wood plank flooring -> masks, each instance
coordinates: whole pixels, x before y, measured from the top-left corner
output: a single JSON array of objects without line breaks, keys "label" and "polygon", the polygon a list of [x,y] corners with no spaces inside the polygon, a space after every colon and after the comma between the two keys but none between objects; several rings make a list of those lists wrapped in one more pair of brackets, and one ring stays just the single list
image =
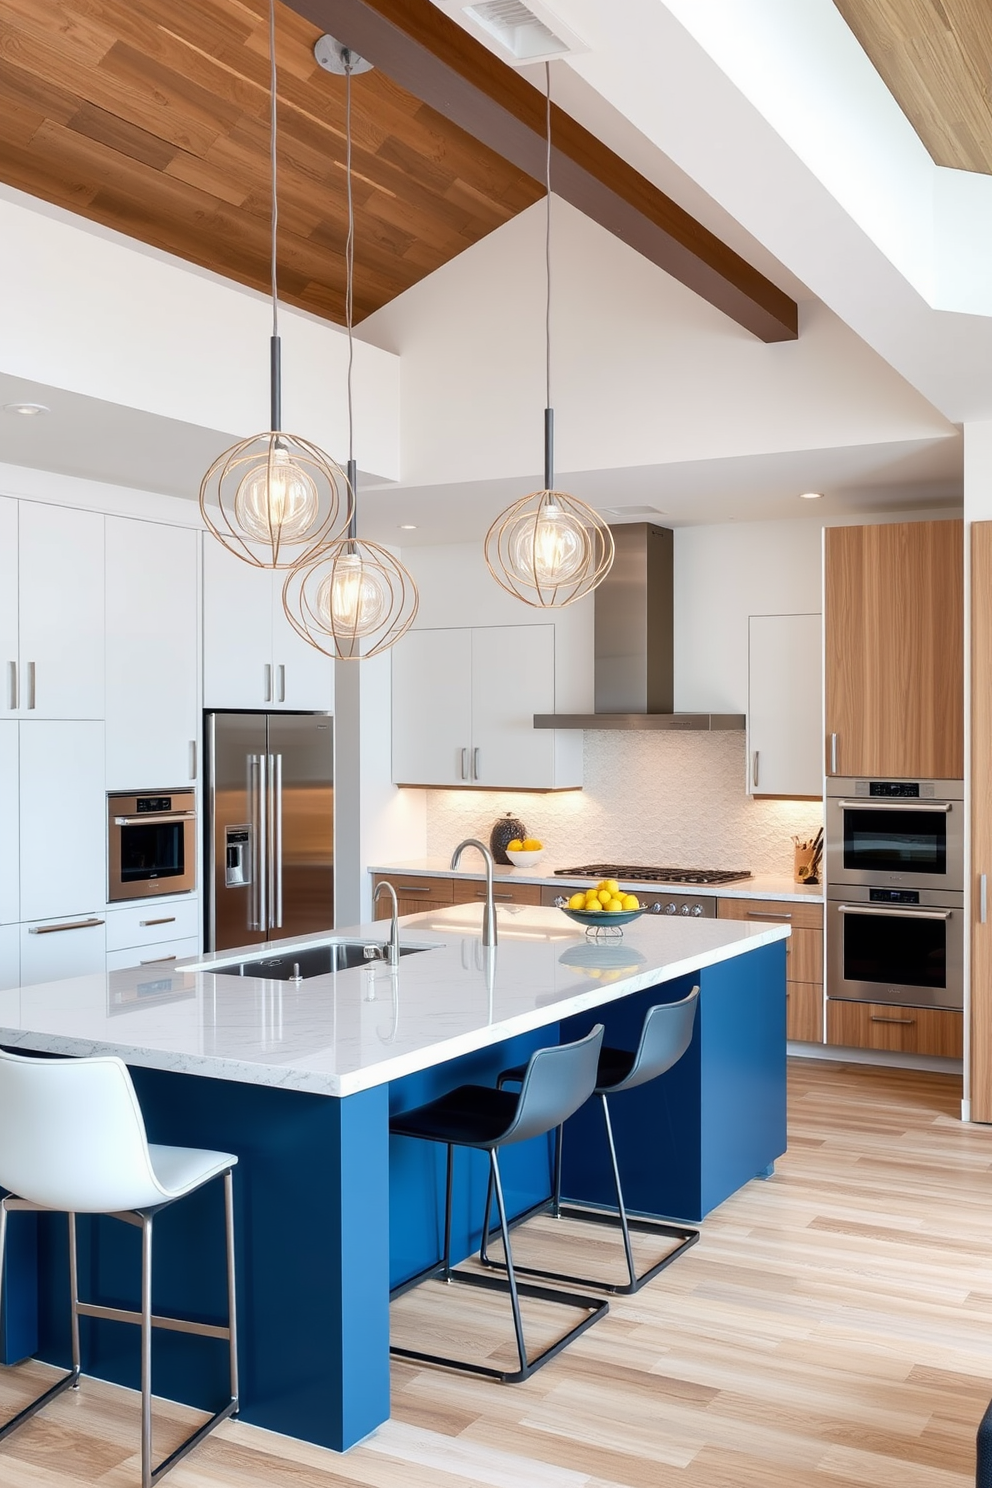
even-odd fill
[{"label": "wood plank flooring", "polygon": [[[344,1457],[230,1422],[170,1477],[174,1488],[512,1488],[788,1488],[969,1488],[974,1483],[974,1432],[992,1392],[992,1128],[959,1124],[959,1081],[939,1075],[794,1060],[790,1073],[790,1151],[771,1180],[753,1182],[706,1221],[701,1243],[636,1297],[612,1301],[610,1315],[531,1381],[513,1388],[406,1365],[394,1370],[394,1420]],[[0,1448],[0,1481],[7,1488],[127,1487],[137,1482],[136,1397],[87,1379],[80,1393],[65,1397]],[[36,1365],[0,1374],[0,1412],[13,1408],[44,1370]],[[166,1451],[192,1414],[163,1403],[157,1408],[157,1450]],[[463,1288],[442,1297],[446,1309],[476,1308],[477,1296]],[[482,1349],[503,1356],[506,1329],[484,1336]],[[438,1332],[457,1334],[454,1310],[443,1327],[434,1307]],[[463,1314],[468,1328],[481,1332],[480,1315]]]}]

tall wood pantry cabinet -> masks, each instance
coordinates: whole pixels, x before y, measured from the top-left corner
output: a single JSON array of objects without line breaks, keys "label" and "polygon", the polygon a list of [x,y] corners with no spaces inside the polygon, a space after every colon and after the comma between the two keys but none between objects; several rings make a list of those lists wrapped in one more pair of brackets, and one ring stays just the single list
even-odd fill
[{"label": "tall wood pantry cabinet", "polygon": [[974,1121],[992,1122],[992,915],[989,908],[989,888],[992,881],[992,520],[971,524],[971,890],[972,894],[970,1071],[971,1077],[971,1116]]},{"label": "tall wood pantry cabinet", "polygon": [[831,775],[961,780],[964,774],[963,635],[963,522],[948,520],[829,528],[825,530],[825,677],[826,771]]}]

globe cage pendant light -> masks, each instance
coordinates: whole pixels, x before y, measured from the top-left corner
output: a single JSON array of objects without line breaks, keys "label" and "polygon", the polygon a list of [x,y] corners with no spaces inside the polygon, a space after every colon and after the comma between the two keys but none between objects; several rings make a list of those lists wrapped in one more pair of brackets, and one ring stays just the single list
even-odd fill
[{"label": "globe cage pendant light", "polygon": [[275,0],[270,0],[269,19],[270,73],[271,245],[272,331],[270,341],[270,431],[245,439],[223,453],[209,468],[200,486],[200,510],[207,528],[231,552],[252,566],[271,569],[287,569],[333,541],[343,527],[350,522],[353,510],[351,488],[341,468],[315,444],[281,429],[281,341],[278,324],[277,247],[278,233],[277,154],[277,77],[275,39]]},{"label": "globe cage pendant light", "polygon": [[283,609],[295,631],[318,650],[337,660],[363,660],[389,649],[411,627],[420,603],[415,582],[403,564],[383,546],[357,536],[357,468],[353,448],[353,386],[354,210],[352,186],[352,76],[370,69],[370,64],[326,35],[314,46],[317,59],[328,71],[343,73],[346,79],[346,180],[348,219],[345,308],[348,345],[347,391],[349,440],[347,479],[352,501],[348,532],[315,555],[302,558],[290,571],[283,586]]},{"label": "globe cage pendant light", "polygon": [[590,505],[554,487],[554,413],[551,403],[551,113],[550,64],[546,63],[546,277],[547,289],[545,335],[546,357],[546,399],[544,437],[545,464],[543,489],[526,496],[502,512],[491,525],[485,541],[485,558],[493,578],[510,594],[537,608],[561,608],[587,595],[607,576],[614,559],[614,541],[608,525]]}]

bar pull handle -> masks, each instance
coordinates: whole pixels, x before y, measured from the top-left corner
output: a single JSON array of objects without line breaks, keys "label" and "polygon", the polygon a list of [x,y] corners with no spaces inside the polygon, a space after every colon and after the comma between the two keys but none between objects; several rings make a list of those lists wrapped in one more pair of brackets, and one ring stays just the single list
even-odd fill
[{"label": "bar pull handle", "polygon": [[792,912],[776,913],[752,911],[748,910],[746,913],[746,917],[777,922],[784,922],[792,919]]},{"label": "bar pull handle", "polygon": [[177,960],[177,953],[138,961],[140,966],[156,964]]},{"label": "bar pull handle", "polygon": [[427,894],[432,891],[430,886],[414,885],[398,886],[397,892],[402,895],[417,893],[423,893]]},{"label": "bar pull handle", "polygon": [[198,753],[197,742],[195,739],[190,741],[190,773],[189,778],[194,781],[197,779],[198,767]]},{"label": "bar pull handle", "polygon": [[28,661],[27,709],[32,710],[36,709],[36,665],[34,661]]},{"label": "bar pull handle", "polygon": [[159,918],[144,920],[139,921],[139,927],[150,927],[175,922],[177,916],[168,916]]},{"label": "bar pull handle", "polygon": [[838,769],[838,734],[833,732],[830,736],[830,773],[836,776]]},{"label": "bar pull handle", "polygon": [[[493,898],[498,901],[502,901],[513,902],[513,895],[510,893],[494,893]],[[478,890],[474,896],[478,899],[486,899],[486,890]]]},{"label": "bar pull handle", "polygon": [[82,920],[52,925],[30,926],[29,934],[40,935],[100,926],[106,922],[101,918],[95,917],[90,917]]},{"label": "bar pull handle", "polygon": [[908,1026],[913,1026],[916,1022],[915,1018],[890,1017],[877,1015],[870,1015],[870,1022],[877,1023],[894,1024]]},{"label": "bar pull handle", "polygon": [[270,663],[266,663],[263,667],[263,701],[268,702],[272,702],[272,667]]},{"label": "bar pull handle", "polygon": [[477,781],[481,778],[481,751],[479,747],[473,748],[473,779]]},{"label": "bar pull handle", "polygon": [[980,909],[979,917],[980,923],[987,923],[988,911],[988,889],[987,874],[981,873],[979,880],[979,887]]},{"label": "bar pull handle", "polygon": [[757,790],[759,783],[759,751],[755,750],[753,753],[752,776],[752,788]]},{"label": "bar pull handle", "polygon": [[279,664],[276,669],[277,685],[277,696],[276,700],[280,702],[285,702],[286,698],[286,668],[284,664]]},{"label": "bar pull handle", "polygon": [[282,870],[283,824],[282,776],[283,758],[281,752],[269,756],[269,775],[271,783],[270,801],[271,821],[271,862],[272,868],[270,877],[272,908],[270,916],[270,928],[281,928],[283,924],[283,877]]},{"label": "bar pull handle", "polygon": [[468,749],[464,746],[460,752],[461,762],[460,766],[461,774],[461,778],[463,781],[468,779]]},{"label": "bar pull handle", "polygon": [[879,811],[905,811],[947,814],[953,810],[953,802],[926,801],[915,798],[887,799],[863,798],[861,799],[839,799],[838,804],[842,810]]},{"label": "bar pull handle", "polygon": [[249,795],[251,806],[255,857],[254,870],[255,895],[249,929],[256,930],[267,930],[267,891],[268,853],[266,772],[266,755],[250,755],[248,759],[249,777]]},{"label": "bar pull handle", "polygon": [[935,920],[949,921],[953,915],[953,910],[934,910],[912,909],[899,905],[884,908],[873,906],[838,904],[837,909],[838,914],[861,916],[878,916],[895,918]]},{"label": "bar pull handle", "polygon": [[8,664],[9,708],[12,712],[19,708],[18,667],[16,660],[11,660]]}]

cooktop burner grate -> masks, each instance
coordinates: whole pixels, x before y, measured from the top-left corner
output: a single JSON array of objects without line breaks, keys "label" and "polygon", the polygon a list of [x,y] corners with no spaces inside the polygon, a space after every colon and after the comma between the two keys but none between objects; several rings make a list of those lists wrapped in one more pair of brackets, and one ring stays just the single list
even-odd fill
[{"label": "cooktop burner grate", "polygon": [[650,883],[713,885],[730,883],[747,879],[752,876],[750,870],[708,870],[662,867],[650,867],[622,864],[592,864],[555,870],[555,876],[601,878],[608,877]]}]

